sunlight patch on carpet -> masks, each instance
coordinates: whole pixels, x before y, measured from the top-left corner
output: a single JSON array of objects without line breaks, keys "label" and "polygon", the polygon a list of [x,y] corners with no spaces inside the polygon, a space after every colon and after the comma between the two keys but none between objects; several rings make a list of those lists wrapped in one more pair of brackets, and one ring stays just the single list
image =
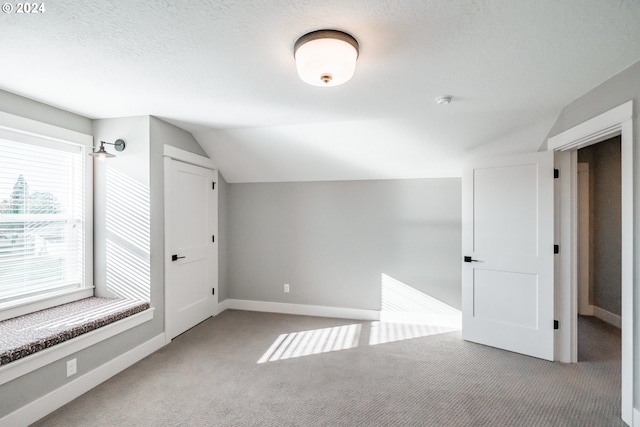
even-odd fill
[{"label": "sunlight patch on carpet", "polygon": [[435,325],[413,324],[409,324],[390,322],[372,322],[371,327],[369,341],[369,345],[375,345],[411,339],[440,334],[460,330],[459,328]]},{"label": "sunlight patch on carpet", "polygon": [[258,361],[257,364],[287,359],[354,348],[358,346],[362,325],[360,324],[351,324],[342,326],[305,331],[286,334],[281,334]]},{"label": "sunlight patch on carpet", "polygon": [[428,336],[461,330],[461,311],[401,281],[386,274],[381,274],[381,301],[380,322],[372,322],[369,339],[369,345],[374,345]]}]

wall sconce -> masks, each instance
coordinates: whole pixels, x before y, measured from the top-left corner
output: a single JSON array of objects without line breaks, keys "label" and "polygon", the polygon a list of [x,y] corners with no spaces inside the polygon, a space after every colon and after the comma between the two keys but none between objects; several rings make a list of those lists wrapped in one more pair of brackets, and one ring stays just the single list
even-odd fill
[{"label": "wall sconce", "polygon": [[120,152],[125,149],[125,143],[123,139],[118,139],[113,143],[106,142],[101,140],[100,147],[97,151],[90,152],[88,156],[96,157],[100,159],[111,158],[116,157],[114,154],[110,154],[105,150],[104,145],[105,144],[113,145],[116,151]]}]

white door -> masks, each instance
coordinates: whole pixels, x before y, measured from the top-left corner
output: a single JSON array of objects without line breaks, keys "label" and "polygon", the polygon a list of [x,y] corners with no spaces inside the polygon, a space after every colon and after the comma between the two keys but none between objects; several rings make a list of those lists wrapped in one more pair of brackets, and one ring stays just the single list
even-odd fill
[{"label": "white door", "polygon": [[215,239],[217,228],[217,197],[214,188],[217,175],[216,171],[165,158],[165,201],[165,304],[166,310],[165,325],[167,340],[171,339],[217,313],[217,243]]},{"label": "white door", "polygon": [[463,193],[463,256],[462,279],[463,339],[548,360],[554,360],[554,271],[553,152],[540,152],[526,155],[476,160],[466,165],[462,181]]}]

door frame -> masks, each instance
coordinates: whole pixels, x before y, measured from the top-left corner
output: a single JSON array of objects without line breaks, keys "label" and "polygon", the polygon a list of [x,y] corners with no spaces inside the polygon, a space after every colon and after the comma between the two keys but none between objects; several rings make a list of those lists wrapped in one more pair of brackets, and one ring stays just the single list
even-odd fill
[{"label": "door frame", "polygon": [[621,404],[622,420],[633,426],[634,380],[634,298],[638,297],[634,292],[634,262],[637,258],[634,249],[634,150],[633,127],[633,101],[629,101],[621,105],[548,139],[547,149],[556,152],[556,164],[560,170],[560,180],[557,190],[560,209],[556,211],[556,238],[562,248],[556,270],[556,292],[557,314],[562,326],[556,336],[556,360],[567,363],[577,363],[577,249],[578,241],[577,228],[578,214],[577,191],[577,150],[619,135],[621,136],[622,236],[622,281],[621,285],[622,301],[622,362],[622,400]]},{"label": "door frame", "polygon": [[[164,211],[164,232],[163,236],[164,256],[164,260],[171,259],[171,249],[167,242],[168,231],[167,208],[170,204],[171,196],[171,191],[166,179],[170,174],[172,160],[174,160],[215,171],[217,177],[217,171],[213,160],[203,156],[165,144],[163,149],[164,165],[163,177],[164,197],[163,209]],[[166,269],[163,262],[163,283],[165,291],[163,294],[165,298],[164,303],[164,328],[166,332],[166,282],[167,278]],[[215,316],[220,313],[219,294],[217,291],[214,300],[214,309],[211,316]],[[217,264],[213,270],[216,275],[218,274],[218,254],[217,249],[214,252],[214,262]],[[167,345],[171,340],[167,334],[166,339]],[[216,276],[215,281],[217,289],[218,287],[218,281]],[[218,234],[216,229],[214,235]]]},{"label": "door frame", "polygon": [[578,284],[578,302],[577,311],[578,315],[594,316],[594,306],[589,303],[590,297],[590,288],[592,271],[589,264],[591,257],[592,246],[590,242],[591,237],[590,222],[591,217],[590,212],[591,207],[590,200],[591,193],[589,184],[590,174],[589,163],[578,163],[577,193],[578,207],[578,238],[577,250],[578,262],[577,276]]}]

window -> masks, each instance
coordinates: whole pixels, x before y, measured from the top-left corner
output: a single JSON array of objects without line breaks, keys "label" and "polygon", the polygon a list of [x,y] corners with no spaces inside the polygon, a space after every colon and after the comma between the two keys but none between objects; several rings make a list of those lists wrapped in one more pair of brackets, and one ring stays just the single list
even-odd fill
[{"label": "window", "polygon": [[[18,132],[3,131],[0,127],[0,309],[14,308],[12,315],[17,315],[87,296],[86,289],[92,289],[91,237],[92,223],[90,180],[91,158],[86,155],[87,148],[80,144]],[[14,307],[34,304],[38,305],[15,311]],[[45,300],[59,298],[47,306]],[[0,319],[12,316],[0,315]],[[71,296],[60,300],[63,295]]]}]

